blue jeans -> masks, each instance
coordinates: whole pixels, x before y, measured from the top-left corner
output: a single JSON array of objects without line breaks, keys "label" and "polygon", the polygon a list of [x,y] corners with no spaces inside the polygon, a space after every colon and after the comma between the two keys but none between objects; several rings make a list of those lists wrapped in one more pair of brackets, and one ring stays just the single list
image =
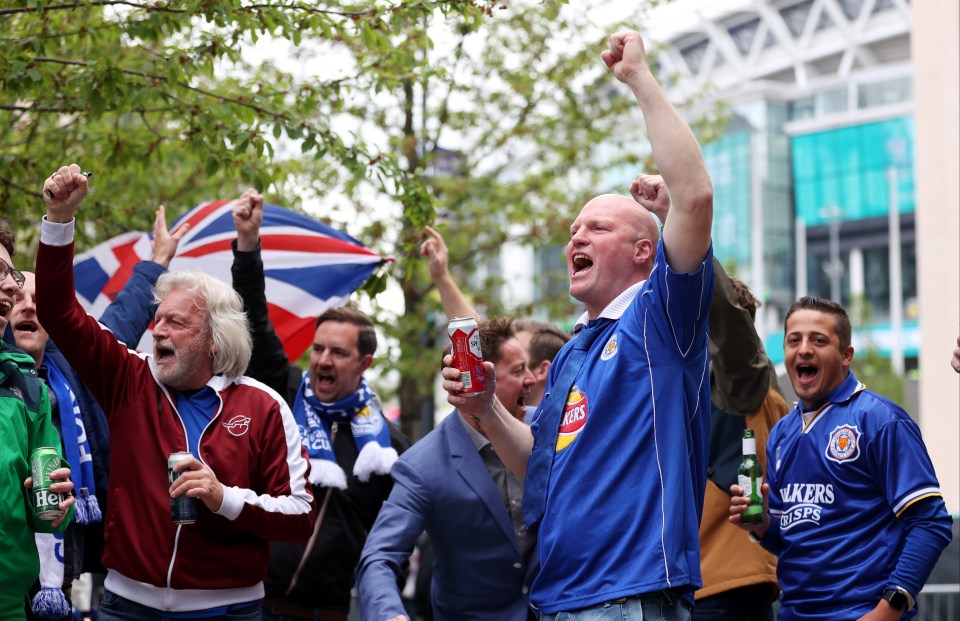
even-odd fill
[{"label": "blue jeans", "polygon": [[[132,601],[109,591],[105,590],[96,615],[97,621],[184,621],[181,616],[174,617],[166,616],[155,610]],[[251,606],[247,606],[225,614],[212,617],[195,617],[204,621],[211,621],[215,619],[224,619],[234,621],[259,621],[261,617],[259,603]]]},{"label": "blue jeans", "polygon": [[690,605],[673,592],[658,591],[627,598],[618,599],[575,611],[540,615],[540,621],[689,621],[691,617]]}]

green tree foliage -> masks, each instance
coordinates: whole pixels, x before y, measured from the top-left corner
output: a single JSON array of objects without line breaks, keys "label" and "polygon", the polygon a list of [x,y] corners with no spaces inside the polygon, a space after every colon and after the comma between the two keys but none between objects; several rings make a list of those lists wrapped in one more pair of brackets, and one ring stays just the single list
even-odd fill
[{"label": "green tree foliage", "polygon": [[[391,50],[376,56],[376,65],[404,64],[409,57],[427,59],[424,73],[404,76],[372,95],[373,106],[359,106],[380,127],[407,172],[424,180],[437,202],[438,227],[449,245],[451,271],[471,300],[487,317],[505,313],[524,316],[533,309],[507,307],[501,294],[499,264],[490,262],[509,240],[560,253],[573,216],[590,196],[604,188],[611,171],[626,167],[635,172],[644,155],[634,97],[609,74],[599,57],[609,33],[628,25],[621,23],[599,28],[590,18],[608,13],[617,3],[580,4],[577,10],[549,1],[510,3],[485,20],[449,22],[434,18],[407,25]],[[401,259],[393,270],[402,287],[403,307],[379,309],[386,331],[402,346],[394,357],[401,374],[399,395],[407,433],[417,437],[416,419],[421,411],[430,412],[433,396],[428,390],[437,375],[440,351],[446,339],[446,322],[423,263],[416,260],[421,231],[432,215],[406,210],[401,219],[373,222],[363,239],[388,238]],[[549,315],[563,321],[577,308],[565,293],[549,303]],[[566,281],[566,272],[538,274],[542,280]],[[370,211],[360,194],[353,194],[359,212]],[[635,6],[628,16],[632,22],[641,19],[643,6]],[[605,4],[606,13],[594,9]]]},{"label": "green tree foliage", "polygon": [[[434,222],[447,237],[454,275],[485,314],[528,313],[531,308],[507,308],[498,292],[498,273],[476,280],[474,273],[509,240],[549,249],[566,242],[569,221],[585,200],[604,187],[610,171],[639,168],[644,152],[634,97],[607,72],[599,57],[608,33],[628,24],[595,25],[590,19],[624,10],[620,2],[583,1],[573,11],[563,0],[358,2],[275,0],[75,0],[56,3],[26,0],[0,6],[0,212],[17,229],[28,265],[42,208],[41,183],[60,164],[75,161],[94,173],[94,194],[85,204],[79,250],[127,230],[148,230],[157,203],[176,216],[203,200],[237,195],[250,184],[268,193],[269,200],[297,208],[319,204],[323,217],[396,261],[366,284],[374,296],[394,278],[402,290],[403,306],[375,297],[377,319],[394,344],[378,356],[383,366],[398,370],[405,432],[417,439],[419,413],[430,404],[446,328],[418,249],[422,227]],[[549,307],[553,318],[567,318],[575,308],[564,294]],[[268,40],[289,62],[250,55]],[[641,26],[647,1],[622,14],[631,27]],[[563,274],[542,274],[542,278],[562,280]]]},{"label": "green tree foliage", "polygon": [[[365,92],[395,78],[381,75],[378,68],[349,63],[334,78],[295,75],[268,62],[252,64],[241,52],[266,37],[295,47],[308,42],[347,49],[384,48],[395,26],[433,14],[474,20],[492,10],[490,2],[295,2],[287,0],[256,2],[192,0],[164,1],[108,0],[49,2],[30,0],[5,4],[0,13],[4,27],[0,37],[0,196],[4,214],[28,244],[34,236],[36,215],[42,212],[41,181],[62,163],[76,161],[95,173],[96,194],[85,205],[84,222],[98,225],[81,232],[81,246],[127,230],[149,228],[149,214],[159,202],[169,204],[174,215],[211,196],[229,196],[250,185],[269,191],[288,204],[300,204],[294,184],[298,175],[310,174],[314,188],[332,189],[339,184],[370,180],[378,190],[427,212],[430,198],[418,180],[402,173],[395,158],[334,127],[333,121],[354,92]],[[402,73],[417,73],[413,64]]]},{"label": "green tree foliage", "polygon": [[865,349],[855,352],[851,367],[857,378],[869,388],[900,405],[906,408],[905,397],[904,377],[899,375],[893,370],[892,363],[889,357],[883,355],[874,345],[870,344]]}]

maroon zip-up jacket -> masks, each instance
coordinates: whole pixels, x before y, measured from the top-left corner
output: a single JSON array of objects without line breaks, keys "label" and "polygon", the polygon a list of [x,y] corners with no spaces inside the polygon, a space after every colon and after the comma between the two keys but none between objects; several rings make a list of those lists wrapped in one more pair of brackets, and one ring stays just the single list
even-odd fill
[{"label": "maroon zip-up jacket", "polygon": [[123,597],[160,610],[189,611],[251,601],[262,597],[271,540],[306,541],[312,530],[314,499],[307,479],[308,465],[290,409],[275,392],[251,378],[214,376],[207,384],[217,392],[220,406],[198,442],[200,457],[224,486],[224,502],[216,513],[199,504],[197,523],[179,526],[171,522],[167,458],[170,453],[187,451],[186,433],[170,391],[155,379],[152,355],[131,351],[86,313],[74,296],[72,226],[44,222],[37,262],[38,318],[105,410],[110,429],[111,470],[108,491],[109,511],[105,522],[106,545],[102,561],[109,571],[105,587]]}]

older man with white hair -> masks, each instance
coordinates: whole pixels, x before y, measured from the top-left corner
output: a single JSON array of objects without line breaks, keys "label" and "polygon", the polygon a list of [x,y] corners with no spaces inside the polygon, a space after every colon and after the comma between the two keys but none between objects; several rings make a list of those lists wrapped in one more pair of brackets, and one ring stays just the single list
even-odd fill
[{"label": "older man with white hair", "polygon": [[[98,616],[100,620],[223,617],[258,620],[271,539],[306,540],[312,531],[314,502],[307,479],[308,466],[291,412],[275,393],[243,375],[251,354],[251,341],[241,301],[228,284],[200,272],[164,274],[157,283],[153,354],[139,354],[129,349],[86,314],[75,297],[72,276],[74,214],[88,190],[88,180],[76,164],[60,168],[43,183],[47,212],[43,221],[37,261],[37,316],[104,409],[111,430],[111,473],[108,492],[110,508],[103,561],[108,571]],[[183,496],[197,500],[195,523],[174,523],[170,511],[173,500]],[[191,453],[168,475],[167,463],[171,453]]]}]

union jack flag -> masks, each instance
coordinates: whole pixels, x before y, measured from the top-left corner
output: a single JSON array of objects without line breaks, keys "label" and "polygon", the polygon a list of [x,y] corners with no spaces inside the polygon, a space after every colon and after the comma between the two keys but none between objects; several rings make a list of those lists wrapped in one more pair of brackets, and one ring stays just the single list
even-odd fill
[{"label": "union jack flag", "polygon": [[[278,206],[266,204],[260,234],[270,318],[289,358],[294,361],[310,346],[315,329],[315,317],[328,308],[345,304],[350,296],[378,267],[382,259],[351,237],[311,218]],[[150,233],[132,232],[115,237],[76,257],[74,263],[75,288],[80,302],[91,315],[99,317],[123,287],[137,262],[151,258]],[[179,218],[169,230],[174,230],[183,222],[190,222],[191,228],[180,241],[176,255],[169,266],[171,271],[200,270],[230,283],[232,259],[231,243],[236,236],[231,213],[232,201],[214,201],[201,204]],[[141,351],[152,348],[149,331],[139,345]]]}]

